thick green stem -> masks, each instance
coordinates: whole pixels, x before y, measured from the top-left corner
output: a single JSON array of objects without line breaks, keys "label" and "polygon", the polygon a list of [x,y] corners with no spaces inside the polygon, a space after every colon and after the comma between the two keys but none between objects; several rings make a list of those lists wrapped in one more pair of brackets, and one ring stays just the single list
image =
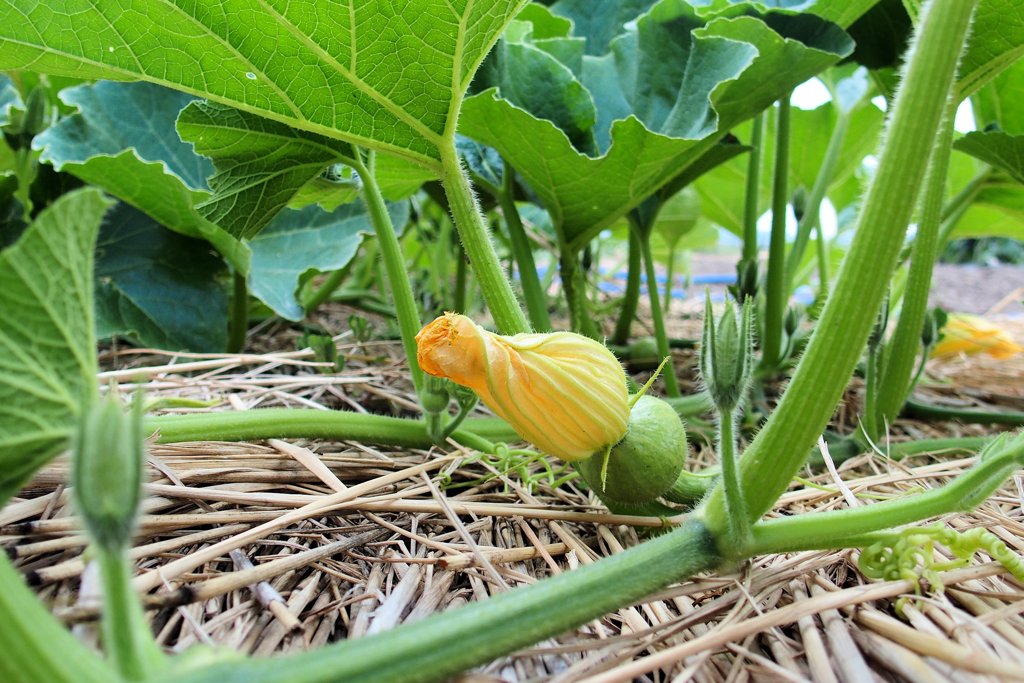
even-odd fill
[{"label": "thick green stem", "polygon": [[792,292],[803,255],[812,232],[819,225],[821,204],[832,181],[849,125],[849,113],[840,110],[821,166],[816,177],[815,182],[807,199],[804,213],[798,224],[795,239],[788,258],[786,292]]},{"label": "thick green stem", "polygon": [[969,511],[994,492],[1015,471],[1024,465],[1024,442],[1019,435],[1015,441],[1005,445],[1000,451],[985,457],[974,467],[941,488],[859,507],[786,517],[757,524],[753,528],[754,539],[751,555],[823,548],[848,547],[849,538],[863,534],[884,530],[943,514]]},{"label": "thick green stem", "polygon": [[[211,440],[235,441],[277,438],[317,438],[361,441],[380,444],[418,448],[429,448],[434,444],[424,422],[380,415],[340,411],[328,411],[305,409],[261,409],[248,411],[229,411],[150,417],[145,420],[146,433],[159,432],[158,443]],[[473,437],[496,441],[516,442],[522,439],[504,421],[488,418],[471,418],[452,435],[455,440],[475,448],[469,441],[477,442]]]},{"label": "thick green stem", "polygon": [[761,343],[762,353],[761,366],[770,371],[778,367],[782,348],[783,326],[787,297],[786,283],[787,279],[785,254],[786,238],[786,218],[788,210],[788,184],[791,98],[787,95],[779,100],[776,135],[776,154],[774,168],[771,233],[766,277],[765,310]]},{"label": "thick green stem", "polygon": [[512,250],[517,266],[530,321],[534,329],[539,332],[548,332],[552,330],[547,308],[547,301],[540,283],[531,247],[514,200],[515,171],[506,160],[504,166],[502,186],[498,192],[497,197],[508,228]]},{"label": "thick green stem", "polygon": [[750,542],[750,527],[745,500],[737,472],[736,462],[737,458],[734,428],[734,417],[730,414],[722,414],[719,420],[718,446],[722,480],[726,499],[726,507],[730,522],[730,550],[737,556],[745,556],[744,552]]},{"label": "thick green stem", "polygon": [[102,628],[104,649],[118,671],[127,681],[144,681],[164,667],[163,655],[153,638],[140,603],[131,585],[131,573],[126,552],[96,548],[102,584],[103,610]]},{"label": "thick green stem", "polygon": [[424,376],[418,364],[415,337],[422,327],[417,306],[414,299],[401,247],[385,203],[374,174],[374,152],[369,151],[365,165],[357,152],[352,166],[359,174],[363,190],[363,197],[374,228],[393,299],[403,347],[415,389],[421,400],[425,384]]},{"label": "thick green stem", "polygon": [[913,387],[912,378],[916,358],[921,347],[921,335],[927,311],[933,268],[938,255],[940,225],[946,179],[950,161],[956,103],[954,96],[950,101],[933,149],[921,201],[921,211],[911,257],[911,262],[897,326],[887,346],[885,362],[880,378],[877,409],[879,418],[892,423],[898,415],[903,404]]},{"label": "thick green stem", "polygon": [[227,349],[229,353],[238,353],[244,348],[248,327],[248,294],[246,276],[237,271],[233,272],[232,281],[231,316],[229,326],[229,336]]},{"label": "thick green stem", "polygon": [[865,380],[865,389],[863,411],[861,418],[861,427],[869,440],[873,442],[879,438],[881,426],[879,420],[878,403],[881,345],[875,348],[869,348],[866,361]]},{"label": "thick green stem", "polygon": [[442,182],[463,247],[469,259],[486,302],[497,327],[502,334],[513,334],[530,331],[530,326],[502,269],[491,240],[489,230],[483,218],[466,174],[460,162],[453,139],[439,147],[442,165]]},{"label": "thick green stem", "polygon": [[[833,290],[800,363],[780,403],[740,460],[741,480],[751,518],[755,520],[771,508],[803,463],[828,423],[857,362],[876,319],[900,251],[914,205],[906,199],[917,196],[955,71],[959,53],[977,0],[930,3],[918,28],[919,34],[907,62],[903,84],[897,96],[876,173],[864,201],[853,240]],[[723,531],[728,528],[724,494],[719,485],[707,498],[707,517],[710,528]]]},{"label": "thick green stem", "polygon": [[650,233],[648,229],[641,237],[641,246],[656,342],[659,358],[670,358],[663,372],[666,394],[670,397],[681,397],[681,393],[672,360],[662,311],[660,305],[653,257],[650,245]]},{"label": "thick green stem", "polygon": [[605,559],[544,580],[366,638],[333,644],[309,653],[266,660],[246,660],[217,665],[179,677],[180,683],[268,683],[287,679],[291,683],[331,683],[335,681],[386,681],[397,683],[443,681],[460,672],[546,638],[553,637],[608,612],[641,600],[655,590],[717,565],[720,561],[711,538],[701,523],[692,518],[676,530]]},{"label": "thick green stem", "polygon": [[746,181],[745,200],[743,222],[743,239],[742,258],[749,261],[756,260],[758,255],[757,234],[758,205],[760,185],[760,170],[762,155],[762,143],[764,123],[766,113],[762,113],[753,119]]},{"label": "thick green stem", "polygon": [[6,683],[116,683],[121,680],[118,674],[81,643],[58,621],[52,616],[26,584],[5,553],[0,552],[0,625],[0,638],[3,654],[0,658],[0,679]]},{"label": "thick green stem", "polygon": [[570,313],[570,323],[573,330],[586,336],[596,339],[600,338],[597,327],[589,314],[586,293],[586,283],[579,261],[579,256],[559,234],[559,272],[563,289]]},{"label": "thick green stem", "polygon": [[642,265],[642,251],[640,234],[631,212],[628,216],[630,223],[628,247],[628,265],[626,286],[617,321],[610,343],[624,346],[629,340],[632,323],[636,315],[640,290]]}]

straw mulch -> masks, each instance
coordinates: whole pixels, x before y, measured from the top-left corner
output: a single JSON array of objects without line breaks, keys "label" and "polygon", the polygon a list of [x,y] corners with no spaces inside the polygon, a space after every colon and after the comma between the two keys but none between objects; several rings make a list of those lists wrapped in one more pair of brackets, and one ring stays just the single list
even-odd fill
[{"label": "straw mulch", "polygon": [[[539,462],[505,472],[500,463],[454,446],[426,451],[385,449],[358,443],[292,440],[255,443],[185,443],[150,447],[145,508],[133,554],[160,644],[175,652],[203,642],[258,655],[303,651],[345,638],[360,638],[596,561],[634,545],[660,520],[613,516],[575,480],[554,489]],[[944,574],[945,592],[928,591],[896,608],[897,600],[915,593],[914,581],[869,581],[858,571],[856,550],[761,557],[728,573],[702,576],[489,665],[465,680],[484,681],[741,681],[1009,680],[1024,677],[1024,588],[981,553],[970,566]],[[109,370],[102,375],[127,394],[142,371],[148,396],[220,400],[214,411],[283,406],[326,409],[411,411],[414,407],[395,343],[356,344],[342,334],[338,345],[349,361],[343,373],[321,374],[307,352],[283,352],[210,358],[110,350],[103,359]],[[66,489],[68,463],[60,459],[40,472],[20,496],[0,511],[0,540],[43,600],[85,641],[96,643],[96,581]],[[873,453],[847,462],[832,473],[810,474],[780,500],[777,515],[862,505],[939,486],[972,464],[964,455],[936,453],[896,463]],[[932,377],[952,379],[973,400],[1018,397],[1024,362],[996,363],[973,359],[932,366]],[[985,526],[1019,553],[1023,550],[1019,478],[974,512],[941,520],[957,530]],[[980,433],[983,429],[909,422],[894,427],[894,438]],[[710,459],[704,448],[693,455],[695,468]]]}]

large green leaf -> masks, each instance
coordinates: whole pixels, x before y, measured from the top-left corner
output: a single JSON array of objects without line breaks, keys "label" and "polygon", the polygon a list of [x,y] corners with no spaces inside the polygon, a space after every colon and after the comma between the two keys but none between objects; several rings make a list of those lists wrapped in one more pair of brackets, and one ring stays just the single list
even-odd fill
[{"label": "large green leaf", "polygon": [[961,99],[968,97],[1024,56],[1024,4],[1017,0],[981,0],[976,8],[971,32],[959,69],[957,88]]},{"label": "large green leaf", "polygon": [[178,117],[177,128],[183,140],[193,143],[196,152],[212,160],[217,172],[208,179],[214,196],[196,207],[202,214],[238,238],[252,238],[289,203],[302,187],[319,177],[326,167],[338,163],[353,163],[356,152],[349,144],[303,131],[229,106],[205,101],[196,101],[184,108]]},{"label": "large green leaf", "polygon": [[151,81],[270,118],[295,128],[402,155],[434,169],[439,166],[439,148],[475,70],[507,24],[526,3],[522,0],[353,0],[346,2],[290,2],[286,0],[225,0],[218,2],[131,0],[65,0],[59,4],[0,0],[0,70],[25,68],[80,77]]},{"label": "large green leaf", "polygon": [[586,39],[586,53],[592,55],[601,55],[606,52],[612,40],[624,30],[624,25],[638,17],[655,4],[656,0],[560,0],[550,7],[554,13],[573,20],[573,33]]},{"label": "large green leaf", "polygon": [[1008,237],[1024,241],[1024,188],[1014,181],[1007,180],[1001,181],[998,178],[987,183],[958,222],[953,233],[953,238],[980,237]]},{"label": "large green leaf", "polygon": [[96,277],[97,334],[101,338],[127,336],[141,345],[166,349],[211,352],[224,351],[227,339],[227,296],[223,282],[224,266],[205,242],[186,237],[166,229],[145,214],[126,204],[119,204],[106,216],[97,242]]},{"label": "large green leaf", "polygon": [[992,166],[1005,172],[1020,183],[1024,184],[1024,135],[1012,135],[999,131],[976,131],[967,134],[954,143],[954,148],[970,155]]},{"label": "large green leaf", "polygon": [[763,20],[749,16],[716,19],[706,23],[682,0],[663,0],[626,33],[615,40],[610,55],[585,59],[583,81],[597,102],[598,118],[595,135],[603,155],[595,159],[574,148],[566,134],[551,122],[538,117],[502,98],[494,89],[466,100],[460,131],[499,150],[531,186],[572,248],[578,248],[700,158],[730,127],[758,113],[791,88],[828,66],[852,48],[846,35],[836,27],[810,16],[770,14]]},{"label": "large green leaf", "polygon": [[0,505],[9,499],[34,471],[65,446],[76,416],[96,392],[96,372],[92,285],[93,249],[100,220],[110,204],[97,189],[84,189],[63,196],[40,214],[17,243],[0,253],[0,375]]},{"label": "large green leaf", "polygon": [[[364,204],[357,202],[340,207],[329,214],[314,206],[299,210],[284,211],[250,243],[253,254],[252,269],[249,276],[249,291],[279,315],[292,321],[304,318],[304,311],[296,296],[302,277],[309,272],[335,270],[343,267],[355,256],[364,236],[373,233],[374,229]],[[409,219],[408,201],[388,205],[389,214],[394,225],[400,230]]]},{"label": "large green leaf", "polygon": [[248,269],[248,252],[245,246],[199,214],[193,206],[208,196],[207,177],[214,169],[208,160],[193,153],[191,147],[180,140],[175,130],[175,121],[179,111],[195,98],[188,95],[147,83],[99,82],[62,91],[62,99],[79,110],[33,139],[33,147],[42,150],[41,161],[51,163],[55,169],[73,174],[145,212],[163,225],[184,235],[206,239],[242,273]]}]

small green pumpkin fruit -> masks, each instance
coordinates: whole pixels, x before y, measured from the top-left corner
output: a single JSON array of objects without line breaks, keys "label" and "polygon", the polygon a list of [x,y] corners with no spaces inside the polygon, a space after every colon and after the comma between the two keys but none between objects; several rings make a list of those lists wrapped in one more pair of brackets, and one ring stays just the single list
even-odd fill
[{"label": "small green pumpkin fruit", "polygon": [[646,395],[638,399],[631,409],[625,436],[611,448],[608,458],[606,474],[602,476],[605,462],[604,449],[598,451],[591,457],[575,463],[579,472],[603,500],[632,505],[653,501],[670,489],[682,471],[687,454],[687,447],[685,427],[677,413],[666,401]]}]

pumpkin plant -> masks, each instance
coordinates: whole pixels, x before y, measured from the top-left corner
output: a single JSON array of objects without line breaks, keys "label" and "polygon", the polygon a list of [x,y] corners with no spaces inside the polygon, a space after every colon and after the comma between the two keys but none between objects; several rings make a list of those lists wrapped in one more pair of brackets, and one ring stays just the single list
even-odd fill
[{"label": "pumpkin plant", "polygon": [[[676,529],[612,557],[550,579],[371,637],[288,657],[255,660],[224,653],[194,653],[168,660],[156,651],[129,586],[122,552],[135,515],[132,487],[140,478],[139,418],[96,398],[90,249],[107,203],[95,188],[72,192],[41,213],[16,244],[0,254],[0,315],[19,322],[0,331],[0,500],[7,500],[36,468],[66,445],[73,433],[80,510],[105,569],[105,661],[78,643],[35,599],[6,557],[0,557],[0,639],[9,646],[0,664],[4,681],[171,680],[193,682],[384,680],[437,681],[641,599],[669,583],[762,553],[837,547],[871,547],[877,575],[887,572],[888,547],[940,540],[962,555],[982,547],[1018,574],[1022,565],[995,538],[895,529],[923,518],[976,506],[1024,463],[1024,436],[996,438],[982,452],[977,465],[942,489],[856,508],[763,521],[826,427],[878,318],[919,190],[936,157],[931,153],[951,97],[992,77],[1009,62],[966,41],[975,7],[988,11],[984,0],[935,0],[923,6],[887,126],[876,173],[861,206],[856,233],[811,339],[777,408],[743,454],[736,454],[733,423],[750,377],[753,316],[750,304],[706,317],[701,369],[718,413],[722,475]],[[592,488],[613,501],[635,495],[636,487],[612,491],[648,457],[664,455],[678,465],[686,451],[685,431],[674,413],[667,420],[655,398],[629,398],[621,368],[602,344],[570,332],[529,335],[525,318],[499,265],[455,147],[455,132],[467,90],[478,65],[525,3],[422,0],[309,5],[233,0],[215,5],[139,2],[67,2],[62,9],[0,1],[0,67],[40,69],[73,76],[148,80],[209,98],[179,119],[179,129],[216,161],[205,215],[239,238],[254,235],[272,212],[266,140],[296,138],[299,150],[325,155],[307,169],[283,173],[280,196],[296,193],[327,164],[343,158],[367,185],[367,204],[382,226],[386,208],[372,181],[376,153],[397,155],[437,174],[495,322],[504,336],[492,335],[464,317],[446,316],[420,332],[420,368],[474,388],[510,425],[499,425],[496,439],[511,439],[509,426],[555,455],[578,462]],[[248,414],[155,419],[162,439],[345,436],[401,445],[430,444],[444,432],[445,424],[370,416],[269,410]],[[712,52],[754,33],[750,46],[801,49],[760,25],[803,23],[801,15],[783,12],[765,20],[742,15],[749,5],[711,2],[702,13],[673,0],[660,0],[637,24],[642,32],[660,17],[711,18],[699,32]],[[655,138],[636,115],[612,122],[611,137],[654,142],[681,164],[717,142],[717,129],[700,136]],[[825,2],[812,6],[820,15],[807,20],[832,36],[872,3]],[[715,99],[736,74],[731,71],[710,87],[697,123],[730,110],[731,98]],[[483,423],[466,421],[450,435],[473,447],[493,448]],[[118,454],[118,481],[96,476],[96,446]],[[635,503],[671,493],[673,471],[657,466],[663,484],[651,485]],[[403,342],[413,367],[414,308],[403,317]],[[672,180],[672,172],[660,171],[639,184],[652,192]],[[251,138],[257,141],[243,165],[229,151]],[[513,164],[537,193],[542,186],[522,160]],[[504,107],[493,92],[476,96],[479,107]],[[619,199],[620,214],[641,203],[643,193]],[[423,402],[447,391],[421,380]],[[603,420],[582,413],[597,396]],[[685,119],[685,102],[665,120]],[[523,110],[512,107],[503,113],[517,119]],[[574,174],[589,161],[567,164]]]}]

